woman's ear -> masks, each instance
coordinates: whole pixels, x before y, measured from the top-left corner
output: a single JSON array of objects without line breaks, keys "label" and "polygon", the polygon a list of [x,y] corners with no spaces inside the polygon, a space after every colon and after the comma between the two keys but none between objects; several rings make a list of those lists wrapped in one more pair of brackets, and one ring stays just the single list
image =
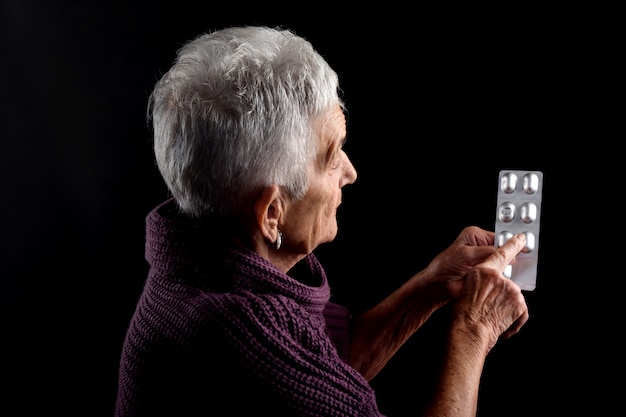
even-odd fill
[{"label": "woman's ear", "polygon": [[280,189],[277,185],[273,185],[265,188],[263,190],[255,202],[255,207],[254,207],[257,225],[266,239],[271,242],[275,242],[278,236],[278,230],[279,222],[283,214],[283,202],[281,198]]}]

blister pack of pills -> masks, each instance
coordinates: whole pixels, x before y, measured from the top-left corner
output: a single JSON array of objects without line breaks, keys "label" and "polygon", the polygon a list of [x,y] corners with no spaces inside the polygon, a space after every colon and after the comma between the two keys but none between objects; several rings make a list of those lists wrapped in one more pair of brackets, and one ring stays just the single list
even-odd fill
[{"label": "blister pack of pills", "polygon": [[499,173],[495,230],[495,245],[499,247],[514,235],[520,233],[526,233],[526,244],[524,248],[517,256],[514,262],[505,269],[504,275],[517,283],[521,289],[531,291],[536,288],[537,267],[538,263],[539,240],[541,209],[543,182],[543,173],[539,171],[511,170],[503,170]]}]

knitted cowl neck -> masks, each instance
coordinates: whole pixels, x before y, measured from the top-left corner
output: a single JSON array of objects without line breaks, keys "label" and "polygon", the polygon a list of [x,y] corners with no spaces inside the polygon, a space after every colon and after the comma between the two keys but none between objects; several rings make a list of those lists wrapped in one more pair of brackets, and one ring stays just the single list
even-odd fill
[{"label": "knitted cowl neck", "polygon": [[[325,271],[313,253],[309,254],[287,275],[270,262],[253,251],[241,246],[225,244],[227,240],[220,237],[218,221],[195,221],[180,213],[174,201],[170,199],[156,207],[146,218],[146,259],[151,266],[174,279],[184,276],[195,280],[194,284],[205,290],[215,289],[243,291],[258,294],[269,294],[282,295],[294,300],[305,308],[310,314],[321,314],[330,297],[330,290]],[[315,286],[307,285],[302,282],[316,282]],[[188,270],[190,274],[180,273]]]}]

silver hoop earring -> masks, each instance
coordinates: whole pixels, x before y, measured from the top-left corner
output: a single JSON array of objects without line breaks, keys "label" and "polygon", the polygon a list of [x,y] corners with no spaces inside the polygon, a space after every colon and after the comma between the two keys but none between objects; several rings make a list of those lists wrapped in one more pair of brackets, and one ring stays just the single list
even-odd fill
[{"label": "silver hoop earring", "polygon": [[282,245],[282,240],[283,234],[279,229],[277,235],[277,236],[275,244],[275,249],[278,250],[279,250]]}]

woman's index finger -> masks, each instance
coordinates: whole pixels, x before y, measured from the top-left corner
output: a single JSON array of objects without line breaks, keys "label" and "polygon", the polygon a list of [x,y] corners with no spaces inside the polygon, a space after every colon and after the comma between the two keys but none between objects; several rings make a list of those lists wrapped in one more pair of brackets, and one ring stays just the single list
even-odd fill
[{"label": "woman's index finger", "polygon": [[497,270],[502,271],[512,262],[520,251],[524,248],[526,241],[526,237],[524,233],[518,233],[512,237],[502,245],[500,246],[498,250],[485,259],[482,263],[483,266],[492,267]]}]

